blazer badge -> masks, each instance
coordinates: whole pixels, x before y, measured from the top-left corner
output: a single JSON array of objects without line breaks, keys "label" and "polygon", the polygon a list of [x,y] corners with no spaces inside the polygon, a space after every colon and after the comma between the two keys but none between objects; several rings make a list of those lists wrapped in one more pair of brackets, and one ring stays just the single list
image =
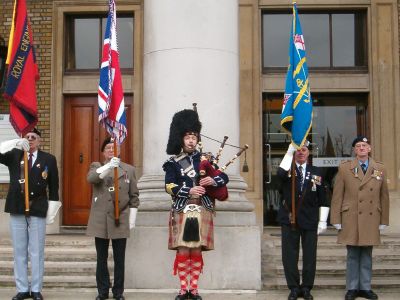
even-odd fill
[{"label": "blazer badge", "polygon": [[[47,165],[42,173],[42,177],[43,179],[47,179],[48,175],[48,170]],[[40,165],[39,166],[40,168]]]}]

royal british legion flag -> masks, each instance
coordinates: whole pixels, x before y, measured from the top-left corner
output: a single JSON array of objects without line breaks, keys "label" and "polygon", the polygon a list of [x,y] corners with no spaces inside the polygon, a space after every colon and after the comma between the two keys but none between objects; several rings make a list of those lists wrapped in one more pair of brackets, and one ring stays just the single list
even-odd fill
[{"label": "royal british legion flag", "polygon": [[35,50],[33,44],[33,38],[27,11],[25,0],[16,0],[14,3],[14,8],[11,26],[7,58],[6,63],[8,67],[4,97],[10,101],[10,121],[18,135],[24,135],[35,127],[38,121],[38,116],[36,92],[36,82],[39,78],[39,73],[36,61]]},{"label": "royal british legion flag", "polygon": [[105,32],[99,84],[98,96],[99,116],[99,121],[105,128],[110,135],[121,145],[127,134],[125,109],[121,75],[119,63],[119,56],[117,44],[116,25],[116,9],[114,0],[109,0],[109,10]]},{"label": "royal british legion flag", "polygon": [[292,144],[299,148],[304,144],[312,125],[312,101],[308,76],[308,70],[306,56],[304,39],[297,11],[296,2],[293,5],[293,19],[289,45],[289,65],[287,73],[283,105],[281,116],[281,124],[284,130],[291,134]]}]

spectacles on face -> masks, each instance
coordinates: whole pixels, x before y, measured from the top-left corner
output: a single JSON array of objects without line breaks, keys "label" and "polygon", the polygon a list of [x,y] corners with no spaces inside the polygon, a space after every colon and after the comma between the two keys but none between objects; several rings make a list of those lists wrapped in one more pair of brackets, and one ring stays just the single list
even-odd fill
[{"label": "spectacles on face", "polygon": [[38,138],[34,135],[26,135],[26,139],[31,140],[35,140]]}]

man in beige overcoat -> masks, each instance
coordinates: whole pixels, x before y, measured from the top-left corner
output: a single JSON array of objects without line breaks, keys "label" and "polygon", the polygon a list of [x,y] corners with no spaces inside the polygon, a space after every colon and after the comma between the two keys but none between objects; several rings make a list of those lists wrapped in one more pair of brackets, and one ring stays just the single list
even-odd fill
[{"label": "man in beige overcoat", "polygon": [[[119,300],[124,300],[124,276],[125,254],[127,239],[130,235],[130,230],[135,226],[135,222],[137,211],[139,204],[139,192],[137,186],[137,181],[134,167],[120,161],[119,157],[114,157],[114,144],[110,137],[104,140],[101,148],[104,158],[103,163],[97,162],[92,163],[88,172],[87,177],[88,182],[92,184],[93,192],[90,214],[87,229],[87,235],[95,237],[95,243],[97,256],[96,279],[98,294],[95,300],[101,300],[108,299],[110,286],[110,277],[107,264],[109,244],[111,240],[113,250],[114,266],[114,283],[112,287],[113,298]],[[114,168],[117,168],[119,192],[118,194],[119,210],[119,225],[116,225],[114,213],[114,204],[115,200],[114,187]]]},{"label": "man in beige overcoat", "polygon": [[338,243],[347,245],[346,291],[345,300],[352,300],[358,297],[369,299],[378,299],[378,297],[371,289],[372,263],[372,246],[380,244],[380,233],[389,223],[389,198],[387,182],[387,174],[383,164],[372,159],[369,155],[372,149],[366,136],[359,136],[352,143],[356,157],[351,161],[344,162],[340,165],[335,182],[331,205],[331,222],[338,230]]}]

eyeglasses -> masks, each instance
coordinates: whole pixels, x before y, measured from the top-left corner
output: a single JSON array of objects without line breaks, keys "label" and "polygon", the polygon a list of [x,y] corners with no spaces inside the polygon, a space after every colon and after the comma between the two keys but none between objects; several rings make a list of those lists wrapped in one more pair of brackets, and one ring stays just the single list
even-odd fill
[{"label": "eyeglasses", "polygon": [[34,135],[28,135],[27,134],[26,139],[31,140],[35,140],[38,138]]}]

